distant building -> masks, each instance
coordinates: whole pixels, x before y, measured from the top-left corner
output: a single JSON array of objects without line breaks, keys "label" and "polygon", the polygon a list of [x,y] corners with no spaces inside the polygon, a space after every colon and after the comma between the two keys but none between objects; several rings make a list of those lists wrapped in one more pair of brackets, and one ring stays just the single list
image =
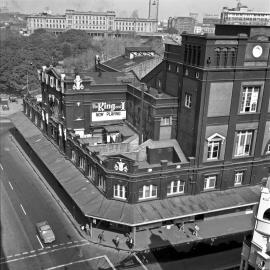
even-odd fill
[{"label": "distant building", "polygon": [[254,221],[254,228],[252,237],[248,237],[244,240],[241,256],[241,261],[240,270],[246,270],[250,269],[259,270],[270,270],[270,177],[268,177],[268,180],[265,186],[262,187],[260,200],[257,211],[256,210]]},{"label": "distant building", "polygon": [[[33,33],[37,29],[42,28],[57,34],[70,29],[84,30],[90,35],[99,37],[110,36],[129,35],[133,33],[152,33],[157,32],[157,26],[158,22],[157,17],[152,18],[152,14],[149,18],[124,18],[116,17],[116,13],[113,11],[100,12],[92,11],[86,11],[86,12],[71,10],[66,10],[65,15],[52,15],[47,13],[43,13],[34,15],[29,15],[27,18],[27,27],[29,34]],[[150,6],[152,12],[158,9],[158,1],[156,1],[154,7],[152,1]]]},{"label": "distant building", "polygon": [[238,3],[236,7],[237,8],[233,8],[229,9],[228,7],[223,7],[221,14],[221,18],[220,23],[225,24],[241,24],[262,25],[270,25],[270,12],[261,12],[249,10],[248,7],[243,5],[239,2]]},{"label": "distant building", "polygon": [[192,17],[170,17],[168,21],[168,29],[173,28],[177,30],[179,34],[183,33],[184,32],[190,33],[194,33],[194,29],[196,24],[196,19],[195,19]]}]

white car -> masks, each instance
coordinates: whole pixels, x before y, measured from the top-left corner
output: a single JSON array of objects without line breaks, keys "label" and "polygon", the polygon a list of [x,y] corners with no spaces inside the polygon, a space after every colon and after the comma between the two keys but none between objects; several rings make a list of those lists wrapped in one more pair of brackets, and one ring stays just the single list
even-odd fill
[{"label": "white car", "polygon": [[36,224],[37,232],[38,230],[39,235],[44,243],[51,243],[55,241],[55,236],[52,229],[48,223],[47,221],[43,221]]}]

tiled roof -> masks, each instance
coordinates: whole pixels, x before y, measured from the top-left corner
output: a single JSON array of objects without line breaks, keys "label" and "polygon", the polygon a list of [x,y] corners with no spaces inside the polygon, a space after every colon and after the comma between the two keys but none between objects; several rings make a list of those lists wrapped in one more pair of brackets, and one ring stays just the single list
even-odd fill
[{"label": "tiled roof", "polygon": [[39,129],[22,113],[18,113],[12,116],[12,121],[19,132],[23,135],[25,139],[62,186],[86,216],[100,219],[131,226],[135,226],[183,217],[192,216],[195,214],[200,214],[219,211],[232,208],[237,208],[242,206],[258,204],[260,195],[260,186],[247,186],[221,191],[215,191],[194,195],[170,197],[162,200],[143,201],[135,204],[131,204],[121,201],[107,199],[79,170],[57,150],[54,145],[47,140]]}]

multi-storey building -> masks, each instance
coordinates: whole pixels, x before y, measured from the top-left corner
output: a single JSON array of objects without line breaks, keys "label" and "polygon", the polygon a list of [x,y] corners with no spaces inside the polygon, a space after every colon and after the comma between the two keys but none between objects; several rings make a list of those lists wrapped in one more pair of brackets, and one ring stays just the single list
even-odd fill
[{"label": "multi-storey building", "polygon": [[[70,165],[65,163],[59,167],[52,146],[42,155],[51,166],[52,174],[59,178],[59,184],[67,191],[82,213],[93,223],[100,222],[127,231],[158,227],[168,224],[176,224],[230,215],[237,217],[253,209],[259,200],[261,180],[269,176],[270,160],[270,112],[269,27],[251,27],[217,25],[216,35],[206,35],[182,34],[182,44],[168,44],[165,49],[164,60],[142,79],[147,84],[140,87],[132,85],[129,75],[119,72],[101,72],[97,65],[97,71],[78,74],[70,73],[51,67],[39,71],[42,93],[42,102],[38,103],[33,99],[26,97],[24,101],[24,112],[42,132],[56,144],[67,158],[71,160],[80,172],[73,170]],[[29,144],[38,149],[43,140],[31,133],[31,129],[21,118],[13,121],[20,132],[26,129]]]},{"label": "multi-storey building", "polygon": [[270,270],[270,177],[268,180],[265,186],[262,186],[260,199],[257,211],[256,210],[254,221],[254,228],[253,233],[251,237],[246,237],[245,242],[244,240],[241,256],[241,261],[240,270],[246,270],[250,269],[259,270]]},{"label": "multi-storey building", "polygon": [[182,34],[184,32],[190,33],[194,33],[194,29],[196,24],[196,19],[192,17],[170,17],[168,20],[168,29],[173,28],[177,30],[179,34]]},{"label": "multi-storey building", "polygon": [[54,15],[43,13],[35,15],[31,15],[27,17],[27,27],[29,33],[33,33],[36,29],[43,28],[58,34],[69,29],[74,29],[85,30],[92,36],[107,36],[124,35],[134,33],[150,33],[157,32],[157,27],[158,21],[157,17],[153,17],[153,9],[158,9],[158,1],[154,4],[150,1],[149,8],[151,9],[151,13],[149,13],[150,18],[118,18],[114,11],[101,12],[89,11],[84,12],[72,10],[66,10],[65,15]]},{"label": "multi-storey building", "polygon": [[225,24],[239,24],[258,25],[270,25],[270,12],[261,12],[249,10],[248,7],[243,5],[239,2],[238,2],[237,6],[238,7],[229,9],[228,7],[223,7],[221,14],[221,18],[220,23]]}]

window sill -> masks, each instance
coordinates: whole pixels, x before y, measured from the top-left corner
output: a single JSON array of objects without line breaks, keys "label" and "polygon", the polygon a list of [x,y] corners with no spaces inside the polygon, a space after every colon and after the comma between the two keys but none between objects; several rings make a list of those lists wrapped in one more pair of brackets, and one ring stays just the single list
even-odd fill
[{"label": "window sill", "polygon": [[214,191],[218,191],[220,189],[214,188],[211,188],[207,189],[202,189],[204,190],[201,192],[205,192],[205,193]]},{"label": "window sill", "polygon": [[125,201],[127,200],[127,198],[117,197],[118,196],[113,196],[113,198],[118,200]]},{"label": "window sill", "polygon": [[238,159],[251,158],[254,156],[252,155],[242,155],[240,156],[233,156],[233,159]]},{"label": "window sill", "polygon": [[185,193],[183,192],[180,192],[176,193],[167,193],[167,197],[179,196],[180,195],[185,195]]},{"label": "window sill", "polygon": [[153,197],[141,198],[137,199],[140,201],[144,201],[149,200],[157,199],[157,196]]}]

